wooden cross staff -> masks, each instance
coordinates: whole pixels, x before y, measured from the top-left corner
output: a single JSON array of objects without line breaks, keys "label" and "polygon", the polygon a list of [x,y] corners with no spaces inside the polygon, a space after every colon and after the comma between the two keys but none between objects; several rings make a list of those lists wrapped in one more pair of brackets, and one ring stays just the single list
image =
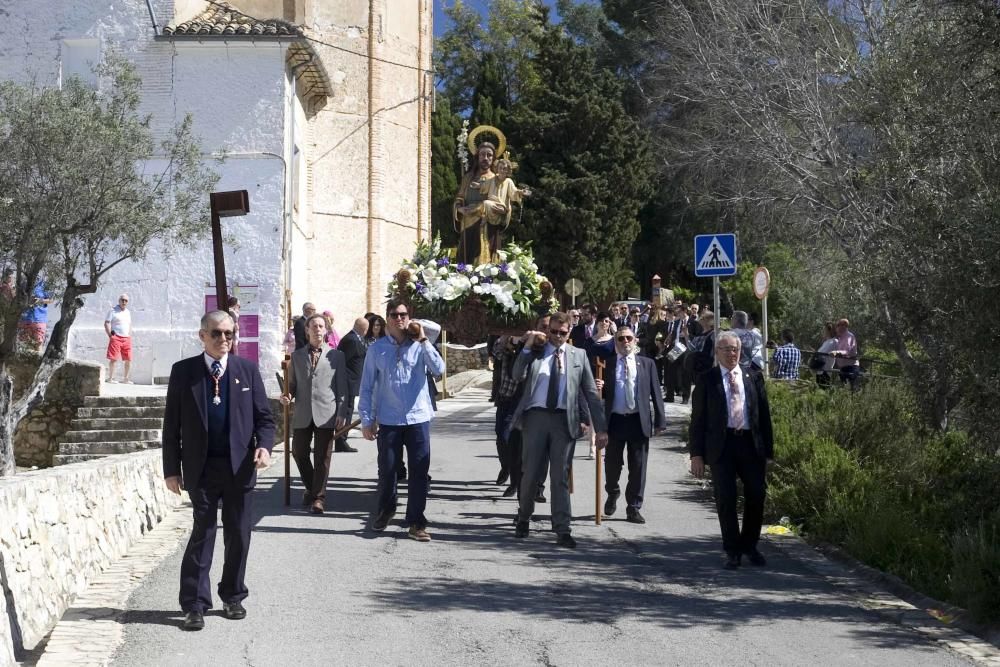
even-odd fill
[{"label": "wooden cross staff", "polygon": [[[601,525],[602,521],[602,505],[601,501],[602,473],[602,463],[603,449],[597,448],[595,458],[596,466],[595,479],[596,477],[595,497],[595,525]],[[603,381],[604,371],[606,364],[602,358],[597,358],[596,363],[597,379]],[[599,395],[603,398],[603,389],[599,391]],[[592,418],[592,429],[594,420]]]}]

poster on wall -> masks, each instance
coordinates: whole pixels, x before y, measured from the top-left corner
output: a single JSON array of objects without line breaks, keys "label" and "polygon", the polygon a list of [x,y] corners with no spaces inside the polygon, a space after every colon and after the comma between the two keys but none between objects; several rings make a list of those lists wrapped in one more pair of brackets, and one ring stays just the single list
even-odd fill
[{"label": "poster on wall", "polygon": [[[239,356],[259,364],[259,285],[241,285],[237,283],[231,288],[231,294],[237,298],[240,304],[239,331],[238,345],[235,353]],[[216,310],[218,303],[214,284],[206,283],[205,306],[205,312]]]}]

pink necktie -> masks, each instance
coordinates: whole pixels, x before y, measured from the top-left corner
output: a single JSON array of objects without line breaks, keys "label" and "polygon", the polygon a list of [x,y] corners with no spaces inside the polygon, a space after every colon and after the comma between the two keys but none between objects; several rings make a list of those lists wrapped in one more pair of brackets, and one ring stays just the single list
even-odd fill
[{"label": "pink necktie", "polygon": [[743,425],[743,402],[738,381],[738,376],[734,368],[730,373],[730,390],[729,413],[729,424],[730,428],[741,429]]}]

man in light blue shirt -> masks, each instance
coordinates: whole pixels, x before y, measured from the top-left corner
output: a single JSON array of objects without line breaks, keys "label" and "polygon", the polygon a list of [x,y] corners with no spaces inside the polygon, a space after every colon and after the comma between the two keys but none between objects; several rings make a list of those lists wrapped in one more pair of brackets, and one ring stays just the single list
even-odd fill
[{"label": "man in light blue shirt", "polygon": [[429,542],[431,538],[426,529],[427,521],[424,515],[428,490],[428,476],[430,456],[430,422],[434,413],[428,389],[427,372],[435,376],[442,375],[445,369],[444,362],[427,337],[421,322],[411,321],[408,304],[400,300],[390,300],[386,309],[387,334],[368,348],[363,369],[359,398],[359,414],[361,418],[363,436],[368,440],[378,440],[378,509],[371,528],[376,531],[383,531],[397,511],[396,469],[405,445],[410,466],[405,524],[409,526],[408,537],[421,542]]}]

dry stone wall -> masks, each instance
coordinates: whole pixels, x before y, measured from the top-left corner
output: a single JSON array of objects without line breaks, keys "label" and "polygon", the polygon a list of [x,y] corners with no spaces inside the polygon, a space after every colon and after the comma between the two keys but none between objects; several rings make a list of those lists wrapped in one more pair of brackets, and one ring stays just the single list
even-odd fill
[{"label": "dry stone wall", "polygon": [[89,579],[126,553],[131,544],[161,521],[169,509],[179,504],[180,498],[167,491],[162,479],[162,458],[159,450],[105,457],[98,460],[24,473],[0,480],[0,570],[6,613],[0,620],[0,666],[9,653],[33,649],[55,625],[76,595],[84,589]]},{"label": "dry stone wall", "polygon": [[447,371],[450,376],[466,371],[487,369],[488,365],[488,353],[485,342],[472,347],[450,344],[447,346]]},{"label": "dry stone wall", "polygon": [[[77,408],[83,405],[85,396],[99,396],[103,367],[96,363],[68,360],[54,375],[46,391],[45,400],[20,422],[15,432],[14,446],[16,465],[26,467],[48,467],[52,465],[52,458],[59,440],[69,428],[71,422],[75,417]],[[15,392],[26,387],[34,370],[33,366],[18,364],[14,368]]]}]

